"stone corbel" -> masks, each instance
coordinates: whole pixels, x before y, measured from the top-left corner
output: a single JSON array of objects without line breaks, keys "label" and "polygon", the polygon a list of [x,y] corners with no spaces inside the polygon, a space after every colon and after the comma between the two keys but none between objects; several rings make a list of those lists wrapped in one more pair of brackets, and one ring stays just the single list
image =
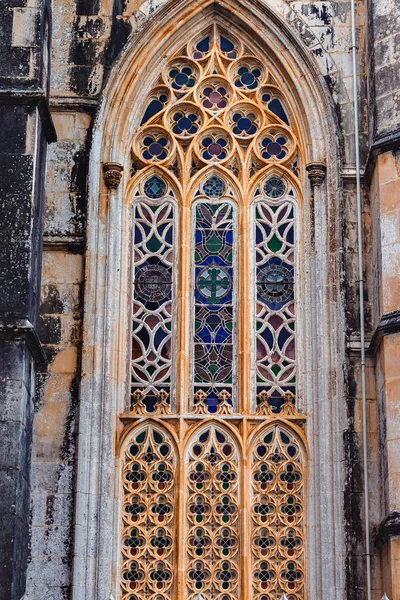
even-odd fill
[{"label": "stone corbel", "polygon": [[326,164],[322,162],[314,162],[306,165],[306,169],[312,187],[315,193],[315,187],[320,186],[324,183],[326,177],[326,173],[327,169]]},{"label": "stone corbel", "polygon": [[114,162],[108,162],[103,164],[103,170],[104,180],[107,187],[111,190],[116,190],[119,186],[122,177],[123,167],[121,164]]}]

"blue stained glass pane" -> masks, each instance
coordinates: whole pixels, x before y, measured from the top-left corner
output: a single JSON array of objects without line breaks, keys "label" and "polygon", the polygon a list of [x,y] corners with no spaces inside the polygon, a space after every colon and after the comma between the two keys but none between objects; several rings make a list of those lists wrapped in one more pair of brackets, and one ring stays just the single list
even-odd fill
[{"label": "blue stained glass pane", "polygon": [[220,36],[220,45],[222,52],[223,52],[227,53],[233,51],[235,47],[233,43],[229,40],[226,38],[222,36]]},{"label": "blue stained glass pane", "polygon": [[269,102],[268,107],[269,110],[275,114],[283,121],[288,125],[289,125],[289,120],[281,102],[278,98],[274,98],[273,100]]},{"label": "blue stained glass pane", "polygon": [[[235,238],[233,230],[233,207],[227,202],[214,203],[200,202],[195,207],[196,229],[194,255],[194,299],[195,303],[194,324],[194,383],[208,386],[207,404],[210,411],[215,404],[211,400],[211,390],[218,404],[218,393],[225,389],[232,394],[233,386],[233,366],[234,362],[233,349],[234,320],[233,311],[235,273],[233,263]],[[218,181],[225,185],[219,178],[213,176]],[[209,186],[214,186],[215,182],[211,182]]]},{"label": "blue stained glass pane", "polygon": [[164,106],[163,102],[158,99],[153,99],[149,104],[146,110],[142,120],[141,125],[145,124],[149,119],[158,113],[162,110]]},{"label": "blue stained glass pane", "polygon": [[223,180],[216,176],[211,176],[203,185],[203,190],[204,194],[211,198],[218,198],[225,194],[226,189],[226,185]]},{"label": "blue stained glass pane", "polygon": [[205,53],[209,51],[210,45],[210,37],[208,36],[202,40],[196,45],[196,49],[201,52]]}]

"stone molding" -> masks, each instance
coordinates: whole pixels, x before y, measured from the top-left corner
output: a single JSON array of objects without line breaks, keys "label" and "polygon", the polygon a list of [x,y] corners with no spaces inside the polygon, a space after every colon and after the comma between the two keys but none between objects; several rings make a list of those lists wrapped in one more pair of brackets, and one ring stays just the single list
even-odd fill
[{"label": "stone molding", "polygon": [[38,367],[44,367],[47,363],[47,358],[39,338],[35,329],[31,322],[27,319],[8,319],[0,318],[0,339],[14,341],[19,341],[24,340],[26,343],[35,362]]},{"label": "stone molding", "polygon": [[400,511],[393,511],[389,513],[389,514],[375,529],[375,534],[374,539],[375,545],[378,550],[391,538],[400,536]]},{"label": "stone molding", "polygon": [[57,141],[57,136],[54,124],[52,118],[47,98],[43,90],[27,91],[23,91],[16,89],[4,89],[0,91],[0,104],[15,105],[26,105],[37,106],[45,136],[48,143],[52,143]]},{"label": "stone molding", "polygon": [[108,162],[103,164],[103,173],[106,186],[110,189],[115,190],[118,188],[122,177],[123,167],[120,163],[114,162]]}]

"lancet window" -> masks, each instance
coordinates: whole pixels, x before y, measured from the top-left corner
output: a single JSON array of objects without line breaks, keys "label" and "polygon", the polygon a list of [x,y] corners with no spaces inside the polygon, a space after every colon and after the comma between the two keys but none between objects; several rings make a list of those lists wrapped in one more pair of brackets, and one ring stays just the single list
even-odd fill
[{"label": "lancet window", "polygon": [[[217,25],[185,46],[161,70],[144,106],[141,121],[132,146],[132,176],[135,182],[134,192],[135,252],[141,254],[135,261],[133,318],[132,395],[139,408],[147,413],[174,410],[176,397],[178,410],[220,414],[236,412],[244,406],[243,390],[252,388],[252,410],[279,412],[286,398],[295,399],[296,387],[295,359],[296,207],[302,164],[296,123],[274,73],[238,39]],[[246,331],[251,331],[253,352],[250,360],[244,359],[251,346],[244,347]],[[174,352],[181,357],[181,371],[177,373]],[[255,316],[247,308],[252,300]],[[183,301],[174,303],[176,293]],[[255,263],[253,271],[246,266]],[[254,238],[254,248],[248,243]]]}]

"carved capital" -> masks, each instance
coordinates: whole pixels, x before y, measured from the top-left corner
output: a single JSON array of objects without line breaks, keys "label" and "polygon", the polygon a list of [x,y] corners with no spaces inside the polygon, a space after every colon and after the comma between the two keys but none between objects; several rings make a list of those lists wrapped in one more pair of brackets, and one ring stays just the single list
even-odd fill
[{"label": "carved capital", "polygon": [[306,168],[310,182],[313,188],[316,186],[320,186],[324,182],[326,175],[327,168],[325,163],[319,162],[312,163],[306,164]]},{"label": "carved capital", "polygon": [[142,390],[138,389],[137,389],[131,393],[131,412],[136,414],[139,415],[144,415],[147,413],[145,404],[143,402],[144,394]]},{"label": "carved capital", "polygon": [[121,164],[114,162],[108,162],[103,164],[103,173],[106,186],[110,189],[116,190],[120,183],[122,177],[123,167]]}]

